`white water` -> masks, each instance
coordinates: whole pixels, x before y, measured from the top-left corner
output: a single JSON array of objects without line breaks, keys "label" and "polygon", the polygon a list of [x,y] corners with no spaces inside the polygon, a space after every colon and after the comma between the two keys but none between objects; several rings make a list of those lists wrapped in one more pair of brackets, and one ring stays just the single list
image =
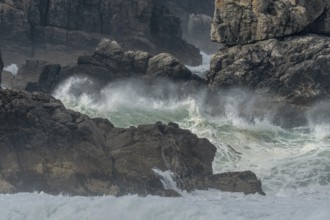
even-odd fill
[{"label": "white water", "polygon": [[[177,122],[183,128],[189,129],[199,136],[208,138],[217,148],[217,154],[213,166],[214,172],[252,170],[260,178],[267,196],[251,195],[247,196],[235,193],[225,193],[213,190],[190,193],[180,192],[182,198],[162,198],[154,196],[143,198],[133,195],[117,198],[109,196],[99,197],[82,197],[52,196],[41,193],[6,195],[0,195],[0,219],[179,219],[285,219],[311,219],[330,220],[330,118],[327,113],[329,108],[328,102],[319,103],[307,116],[310,124],[305,127],[287,130],[272,124],[265,118],[256,118],[252,121],[239,116],[238,109],[243,100],[229,94],[219,96],[224,106],[224,111],[217,115],[210,114],[204,102],[203,92],[193,97],[180,98],[160,98],[150,95],[156,93],[161,97],[161,91],[144,91],[137,82],[131,82],[111,84],[103,89],[101,93],[96,95],[88,89],[93,87],[93,82],[86,78],[71,78],[58,88],[54,95],[63,101],[67,107],[87,114],[93,117],[98,116],[108,118],[117,126],[127,127],[131,125],[161,121],[165,123],[171,121]],[[164,186],[178,191],[169,171],[154,170],[160,177]],[[254,97],[246,96],[243,90],[241,97],[246,103],[244,107],[251,107],[254,102]],[[165,87],[175,88],[170,84]]]},{"label": "white water", "polygon": [[187,68],[191,70],[191,72],[202,77],[205,72],[205,71],[209,70],[210,66],[210,62],[211,58],[212,55],[206,54],[205,52],[201,52],[201,54],[203,58],[203,60],[202,65],[195,67],[191,66],[187,66]]},{"label": "white water", "polygon": [[16,76],[18,71],[18,67],[17,64],[12,64],[8,66],[7,66],[2,70],[7,71],[11,73]]}]

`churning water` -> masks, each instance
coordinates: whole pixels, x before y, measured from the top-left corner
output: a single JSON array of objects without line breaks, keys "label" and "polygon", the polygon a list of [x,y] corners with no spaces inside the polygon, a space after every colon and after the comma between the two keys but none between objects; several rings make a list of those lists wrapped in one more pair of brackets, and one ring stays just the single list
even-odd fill
[{"label": "churning water", "polygon": [[[189,129],[200,137],[208,138],[217,148],[217,153],[213,165],[214,172],[252,170],[260,178],[267,196],[251,195],[246,196],[238,193],[226,193],[213,190],[189,193],[181,192],[182,198],[163,198],[155,196],[150,196],[143,198],[133,195],[116,198],[111,196],[97,197],[71,197],[63,195],[53,196],[41,193],[23,193],[11,195],[0,195],[0,219],[158,219],[205,219],[209,220],[216,219],[320,219],[330,220],[330,117],[326,116],[330,105],[324,102],[315,107],[311,114],[316,116],[306,115],[310,123],[305,127],[286,129],[274,125],[266,118],[256,118],[252,121],[240,116],[238,109],[242,100],[236,97],[244,97],[245,104],[250,96],[228,94],[219,97],[224,109],[220,114],[210,114],[204,101],[204,94],[202,90],[198,95],[184,97],[166,96],[159,95],[162,89],[146,92],[138,82],[127,82],[111,84],[106,87],[99,93],[92,92],[87,88],[93,88],[93,81],[87,78],[70,78],[57,89],[54,94],[57,98],[61,99],[68,108],[85,113],[92,117],[106,117],[117,126],[123,127],[160,121],[165,123],[172,121],[178,123],[181,128]],[[164,185],[170,187],[176,187],[175,183],[170,181],[170,173],[158,173],[163,176]],[[167,84],[167,89],[175,89],[175,85]]]}]

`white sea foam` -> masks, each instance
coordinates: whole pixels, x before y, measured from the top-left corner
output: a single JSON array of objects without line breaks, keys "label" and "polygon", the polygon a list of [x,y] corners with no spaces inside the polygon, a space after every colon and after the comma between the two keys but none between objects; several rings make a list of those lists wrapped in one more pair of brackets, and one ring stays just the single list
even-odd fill
[{"label": "white sea foam", "polygon": [[239,194],[222,193],[218,191],[211,190],[209,191],[200,191],[185,197],[177,198],[163,198],[152,196],[143,198],[133,195],[116,198],[111,196],[97,197],[80,197],[52,196],[45,194],[30,193],[30,194],[23,193],[12,195],[0,195],[0,219],[7,220],[79,220],[83,219],[90,220],[118,219],[151,220],[197,220],[240,219],[245,220],[249,219],[288,220],[328,220],[330,216],[329,203],[330,205],[330,195],[319,196],[303,195],[294,195],[279,197],[274,197],[268,196],[264,197],[255,195],[247,196]]},{"label": "white sea foam", "polygon": [[[161,86],[152,91],[145,91],[142,85],[136,82],[110,84],[99,93],[93,93],[94,83],[87,78],[70,78],[59,87],[53,95],[62,100],[67,107],[90,115],[108,118],[117,126],[127,127],[144,123],[166,122],[173,121],[178,123],[183,128],[189,129],[201,137],[208,138],[217,148],[217,153],[213,165],[214,172],[253,170],[262,181],[266,197],[256,195],[246,196],[240,194],[222,193],[214,190],[194,192],[190,194],[181,192],[176,186],[170,171],[162,171],[155,169],[155,173],[160,176],[165,187],[173,189],[181,194],[183,198],[163,198],[150,196],[143,198],[134,195],[117,198],[111,196],[86,198],[80,197],[51,196],[44,194],[30,194],[0,195],[0,216],[6,219],[178,219],[313,219],[330,219],[330,144],[330,117],[327,113],[329,108],[327,102],[318,105],[308,114],[309,124],[308,128],[299,128],[287,130],[271,123],[272,112],[260,117],[241,116],[239,109],[243,108],[247,111],[257,105],[256,98],[245,92],[236,92],[219,95],[219,106],[222,112],[218,114],[211,114],[204,100],[203,93],[190,97],[179,98],[174,96],[166,97],[163,93]],[[166,85],[165,91],[172,91],[175,95],[175,85]]]},{"label": "white sea foam", "polygon": [[192,66],[187,66],[188,70],[189,68],[191,72],[202,77],[205,72],[205,71],[209,70],[210,66],[210,62],[212,55],[206,54],[205,52],[201,52],[202,57],[203,61],[202,60],[202,65],[194,67]]},{"label": "white sea foam", "polygon": [[12,64],[10,65],[5,67],[3,70],[7,71],[13,74],[13,75],[17,75],[18,69],[19,69],[17,65],[18,64]]}]

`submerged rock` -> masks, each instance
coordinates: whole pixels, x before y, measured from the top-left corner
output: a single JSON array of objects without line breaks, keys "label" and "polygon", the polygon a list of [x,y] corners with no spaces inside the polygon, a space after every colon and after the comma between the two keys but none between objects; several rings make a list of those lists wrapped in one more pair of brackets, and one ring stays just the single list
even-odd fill
[{"label": "submerged rock", "polygon": [[229,45],[235,45],[251,43],[257,41],[294,35],[303,31],[309,31],[313,33],[330,33],[329,17],[330,15],[330,0],[301,1],[291,0],[277,0],[273,1],[263,0],[247,0],[243,1],[231,0],[215,0],[215,13],[212,26],[211,36],[212,40]]},{"label": "submerged rock", "polygon": [[178,125],[172,123],[165,125],[159,122],[152,125],[143,125],[126,129],[114,127],[108,120],[98,118],[92,119],[82,114],[66,109],[61,102],[49,96],[37,93],[30,93],[8,90],[0,90],[0,193],[43,191],[51,194],[66,193],[73,195],[125,195],[131,193],[142,195],[153,195],[172,196],[177,194],[171,189],[165,190],[158,176],[152,169],[169,170],[175,173],[174,179],[180,182],[179,187],[183,190],[205,189],[213,188],[231,192],[258,193],[263,194],[260,181],[250,172],[220,174],[212,175],[212,162],[215,155],[216,149],[207,139],[201,139],[187,130],[180,129]]},{"label": "submerged rock", "polygon": [[330,37],[315,35],[307,35],[305,36],[296,36],[283,39],[273,39],[246,45],[221,49],[212,59],[210,72],[208,75],[208,83],[213,90],[222,89],[233,87],[238,87],[251,89],[260,94],[273,94],[295,104],[303,105],[307,105],[321,98],[328,98],[330,94],[328,83],[330,79],[329,71],[330,67]]}]

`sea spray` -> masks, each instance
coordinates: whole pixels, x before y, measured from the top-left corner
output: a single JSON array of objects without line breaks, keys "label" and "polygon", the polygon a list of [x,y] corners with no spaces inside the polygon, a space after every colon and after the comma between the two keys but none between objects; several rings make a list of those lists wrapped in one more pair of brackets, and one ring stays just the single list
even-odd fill
[{"label": "sea spray", "polygon": [[7,71],[9,72],[15,76],[17,75],[19,69],[17,65],[18,64],[12,64],[8,66],[7,66],[2,70]]},{"label": "sea spray", "polygon": [[172,190],[176,192],[180,195],[183,196],[187,196],[188,194],[187,192],[183,191],[178,188],[177,184],[174,179],[176,174],[169,170],[165,171],[163,171],[157,168],[152,168],[153,172],[158,176],[159,176],[161,182],[165,190]]},{"label": "sea spray", "polygon": [[[322,188],[330,184],[330,174],[329,139],[318,139],[312,132],[301,129],[285,129],[273,124],[271,113],[254,115],[252,109],[259,106],[259,98],[241,90],[234,90],[215,97],[218,101],[213,108],[223,110],[216,114],[209,110],[210,106],[205,103],[205,94],[199,92],[193,96],[179,97],[162,95],[162,85],[157,86],[158,92],[155,94],[146,87],[133,81],[111,83],[95,95],[93,88],[81,93],[81,85],[93,85],[90,79],[82,78],[73,78],[66,81],[54,93],[56,97],[62,100],[67,107],[86,113],[93,117],[105,117],[112,121],[116,126],[123,127],[160,121],[166,123],[172,121],[176,122],[183,128],[189,129],[198,136],[208,138],[217,148],[217,153],[213,163],[214,172],[237,171],[250,170],[256,173],[262,180],[264,189],[267,194],[274,194],[288,190],[304,190],[308,191],[312,188]],[[240,114],[241,109],[246,109],[251,114]],[[171,85],[172,90],[176,85]],[[164,87],[169,86],[164,83]],[[325,134],[328,130],[323,130]]]}]

